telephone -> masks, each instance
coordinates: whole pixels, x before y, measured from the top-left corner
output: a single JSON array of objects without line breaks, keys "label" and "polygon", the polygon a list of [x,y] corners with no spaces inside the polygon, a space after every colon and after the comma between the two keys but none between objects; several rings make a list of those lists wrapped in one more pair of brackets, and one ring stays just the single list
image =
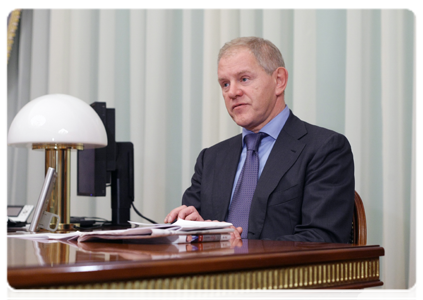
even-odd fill
[{"label": "telephone", "polygon": [[25,223],[34,208],[34,205],[26,204],[28,205],[6,205],[6,222],[21,223]]}]

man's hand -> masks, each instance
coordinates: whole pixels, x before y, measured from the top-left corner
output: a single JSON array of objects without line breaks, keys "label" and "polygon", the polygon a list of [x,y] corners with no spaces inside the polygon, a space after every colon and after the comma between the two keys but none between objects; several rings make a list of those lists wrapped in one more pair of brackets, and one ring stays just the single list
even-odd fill
[{"label": "man's hand", "polygon": [[[236,227],[232,225],[229,227],[235,230],[229,234],[231,234],[231,240],[234,239],[241,239],[241,235],[243,230],[242,227]],[[205,221],[212,222],[222,222],[217,220],[211,221],[212,220],[207,220]]]},{"label": "man's hand", "polygon": [[242,227],[238,227],[232,226],[230,227],[234,229],[233,233],[232,231],[231,234],[231,239],[241,239],[241,235],[243,230]]},{"label": "man's hand", "polygon": [[[168,214],[164,220],[164,223],[171,223],[176,220],[178,219],[182,219],[192,221],[204,221],[204,220],[200,215],[196,209],[192,206],[187,207],[188,206],[184,205],[181,206],[174,209]],[[234,230],[231,234],[231,239],[241,239],[241,235],[243,230],[242,227],[239,227],[231,226]],[[212,222],[220,222],[216,220]],[[210,220],[205,220],[208,221],[212,221]]]},{"label": "man's hand", "polygon": [[187,207],[185,204],[181,206],[174,209],[168,214],[164,220],[164,223],[171,223],[176,220],[178,219],[182,219],[192,221],[204,221],[204,220],[200,215],[196,209],[195,207],[191,206]]}]

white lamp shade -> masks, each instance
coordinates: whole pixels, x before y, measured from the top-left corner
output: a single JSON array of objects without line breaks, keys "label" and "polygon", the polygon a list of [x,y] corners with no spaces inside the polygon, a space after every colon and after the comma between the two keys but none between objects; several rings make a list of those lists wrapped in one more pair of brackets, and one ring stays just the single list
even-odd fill
[{"label": "white lamp shade", "polygon": [[33,144],[83,144],[85,148],[97,148],[107,146],[107,135],[103,124],[100,118],[93,108],[83,101],[75,97],[61,94],[50,94],[35,99],[31,101],[22,108],[15,117],[9,129],[8,138],[8,145],[24,146],[30,146]]}]

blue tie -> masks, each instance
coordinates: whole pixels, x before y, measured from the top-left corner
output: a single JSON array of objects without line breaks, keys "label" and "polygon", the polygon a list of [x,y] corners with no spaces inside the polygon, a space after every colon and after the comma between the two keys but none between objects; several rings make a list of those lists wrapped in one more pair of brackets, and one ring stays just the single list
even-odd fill
[{"label": "blue tie", "polygon": [[256,187],[258,179],[259,164],[258,149],[262,138],[268,134],[262,133],[245,135],[244,140],[247,147],[247,156],[235,189],[228,217],[228,222],[232,223],[236,227],[243,227],[241,238],[247,238],[248,234],[248,222],[251,203]]}]

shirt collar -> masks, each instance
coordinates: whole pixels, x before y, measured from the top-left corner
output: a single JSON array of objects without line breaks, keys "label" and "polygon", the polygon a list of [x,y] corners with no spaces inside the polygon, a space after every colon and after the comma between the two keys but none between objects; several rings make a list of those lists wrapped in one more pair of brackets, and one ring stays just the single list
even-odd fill
[{"label": "shirt collar", "polygon": [[[289,109],[287,104],[284,109],[268,123],[258,132],[263,132],[267,134],[273,138],[275,141],[286,122],[289,116]],[[248,130],[244,128],[242,128],[242,144],[244,147],[244,139],[245,135],[249,134],[254,132]]]}]

